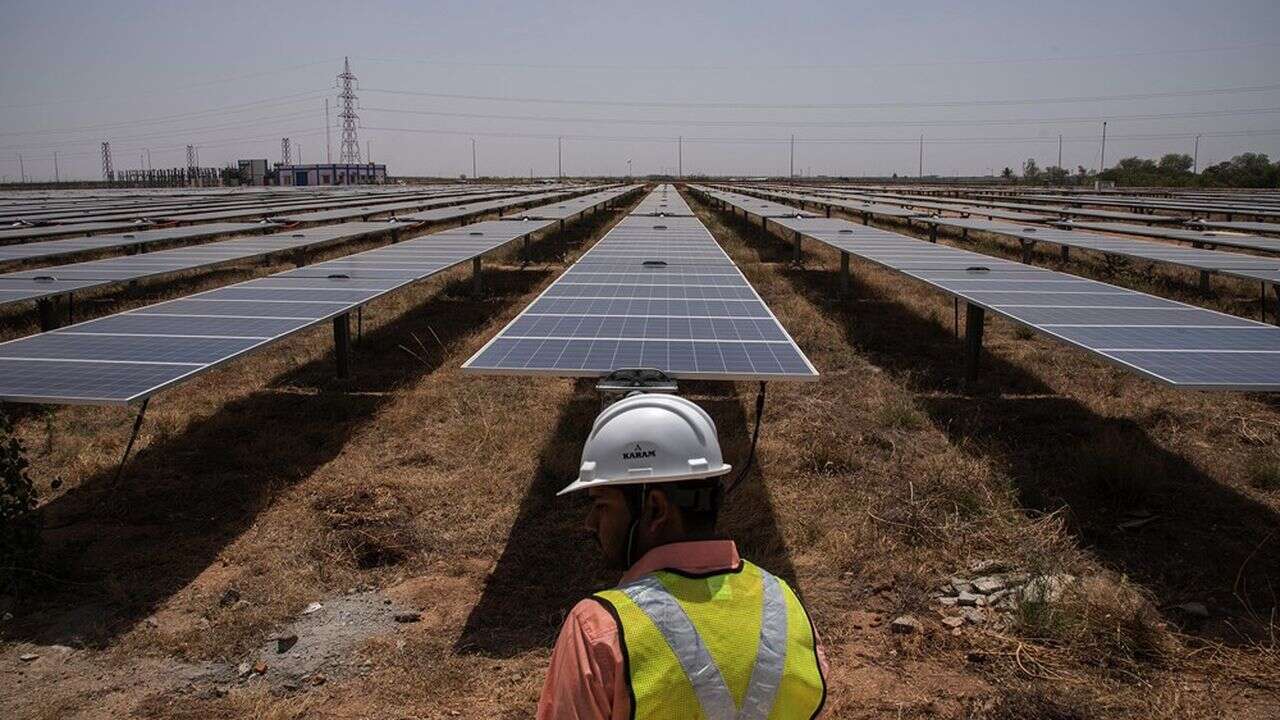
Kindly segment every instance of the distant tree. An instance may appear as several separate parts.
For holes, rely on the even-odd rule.
[[[1035,160],[1029,157],[1023,164],[1023,177],[1030,181],[1035,181],[1039,179],[1040,174],[1040,170]]]
[[[1065,169],[1057,166],[1049,166],[1043,170],[1045,180],[1050,183],[1055,184],[1063,184],[1069,176],[1069,172]]]
[[[1078,177],[1082,179],[1086,177],[1090,172],[1082,165],[1078,165],[1076,173]]]
[[[1007,180],[1011,180],[1014,176],[1014,172],[1011,168],[1006,166],[1001,173],[1001,177]]]
[[[1163,155],[1158,164],[1159,170],[1165,173],[1177,174],[1190,172],[1194,163],[1192,155],[1173,153]]]
[[[1202,174],[1202,183],[1208,185],[1231,187],[1280,187],[1280,163],[1272,164],[1266,154],[1256,153],[1244,153],[1224,162],[1206,168]]]

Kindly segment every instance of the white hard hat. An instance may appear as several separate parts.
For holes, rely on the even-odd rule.
[[[714,421],[702,408],[690,401],[673,395],[653,393],[633,395],[609,406],[596,418],[591,432],[584,446],[578,479],[560,491],[561,495],[592,487],[674,482],[719,476],[729,472],[732,466],[723,462]]]

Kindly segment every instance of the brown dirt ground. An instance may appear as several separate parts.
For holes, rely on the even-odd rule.
[[[616,219],[617,212],[536,244],[533,263],[489,262],[485,297],[470,298],[468,270],[456,270],[393,295],[369,308],[352,380],[334,380],[327,330],[305,333],[157,397],[121,484],[111,480],[132,416],[118,409],[27,409],[18,420],[43,496],[45,574],[25,596],[7,603],[13,618],[0,625],[0,716],[20,718],[529,717],[559,621],[577,598],[612,581],[579,530],[583,501],[552,496],[575,470],[579,445],[600,403],[589,381],[464,376],[457,368]],[[791,246],[743,222],[712,213],[691,199],[701,216],[823,375],[817,383],[771,383],[756,469],[727,507],[722,525],[750,558],[793,582],[813,614],[831,662],[829,717],[858,718],[1271,718],[1280,713],[1275,583],[1280,579],[1280,493],[1263,470],[1280,457],[1280,403],[1267,396],[1174,392],[993,319],[979,385],[962,392],[951,304],[933,292],[855,262],[854,295],[841,301],[835,294],[836,254],[809,246],[803,268],[791,264]],[[1091,593],[1048,619],[1027,616],[1002,631],[977,625],[946,632],[930,595],[939,582],[982,558],[1089,579]],[[367,596],[423,613],[417,624],[353,623],[349,632],[298,636],[337,655],[287,688],[265,647],[302,621],[308,603],[336,606]],[[681,390],[714,414],[731,462],[742,462],[753,417],[753,384],[686,383]],[[921,635],[891,635],[888,620],[912,612],[925,624]],[[1207,604],[1211,618],[1195,624],[1171,608],[1188,600]],[[242,682],[235,667],[256,658],[268,663],[265,675]],[[1117,527],[1136,512],[1156,519],[1133,531]]]

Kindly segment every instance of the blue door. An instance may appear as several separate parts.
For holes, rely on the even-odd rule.
[[[308,184],[308,173],[305,171],[296,171],[295,174],[295,178],[294,185],[299,186],[304,186]]]

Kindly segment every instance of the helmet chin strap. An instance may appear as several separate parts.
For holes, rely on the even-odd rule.
[[[633,566],[635,562],[638,558],[633,557],[635,546],[635,534],[643,517],[643,513],[647,502],[647,484],[640,484],[640,501],[629,526],[627,538],[624,562],[628,569]]]

